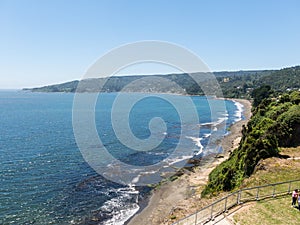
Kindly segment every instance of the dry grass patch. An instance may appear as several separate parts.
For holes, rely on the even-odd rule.
[[[260,201],[253,203],[250,207],[246,207],[245,209],[240,210],[233,215],[234,223],[240,225],[251,225],[255,224],[266,225],[272,225],[276,224],[285,225],[287,224],[292,225],[299,225],[300,210],[291,207],[291,196],[284,196],[276,198]]]
[[[300,147],[295,148],[282,148],[280,152],[283,157],[279,158],[274,157],[270,158],[260,161],[255,170],[254,174],[249,178],[245,179],[241,187],[241,188],[246,187],[250,187],[279,182],[284,181],[300,179]]]

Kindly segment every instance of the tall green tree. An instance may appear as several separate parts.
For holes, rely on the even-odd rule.
[[[271,90],[271,86],[267,85],[264,85],[258,88],[253,90],[252,94],[253,102],[253,106],[255,107],[259,105],[263,100],[269,97],[272,92]]]

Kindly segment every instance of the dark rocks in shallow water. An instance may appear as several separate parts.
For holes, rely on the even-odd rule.
[[[184,169],[191,172],[195,172],[195,167],[193,164],[192,166],[188,166],[184,167]]]
[[[174,176],[178,177],[183,175],[184,173],[185,172],[181,169],[182,170],[178,170]]]
[[[184,167],[191,167],[189,165],[195,166],[199,166],[201,161],[201,159],[199,158],[192,158],[187,161],[187,165]]]

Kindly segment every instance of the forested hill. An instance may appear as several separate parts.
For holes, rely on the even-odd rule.
[[[246,74],[237,76],[233,76],[226,80],[225,77],[223,80],[218,77],[223,92],[223,96],[231,98],[251,98],[253,90],[258,88],[261,86],[269,86],[273,90],[277,92],[284,92],[292,90],[299,90],[300,86],[300,66],[295,66],[297,67],[293,67],[285,68],[280,70],[266,71],[261,71],[254,74]]]
[[[271,74],[267,76],[261,77],[258,81],[257,86],[262,85],[269,85],[270,87],[276,91],[286,91],[298,89],[300,88],[300,66],[295,66],[297,67],[291,67],[276,71]]]
[[[253,99],[259,105],[253,108],[253,115],[247,125],[242,131],[243,135],[238,148],[232,152],[228,160],[225,161],[218,166],[210,173],[208,185],[202,193],[203,195],[212,194],[221,191],[229,191],[237,187],[242,183],[243,179],[250,176],[254,171],[256,166],[260,160],[272,157],[280,157],[280,147],[294,147],[300,145],[300,91],[296,91],[283,93],[279,93],[273,90],[265,88],[264,85],[255,91],[259,100]],[[265,98],[261,98],[260,96],[265,96]]]
[[[176,93],[181,94],[186,93],[192,95],[203,95],[204,93],[194,80],[187,74],[171,74],[167,75],[152,75],[124,76],[115,76],[108,78],[99,78],[82,80],[80,87],[77,89],[79,81],[75,81],[54,85],[23,90],[38,92],[100,92],[115,92],[124,91],[129,92]],[[262,85],[269,85],[274,91],[284,92],[288,90],[298,90],[300,87],[300,66],[296,66],[279,70],[265,70],[218,72],[213,73],[220,85],[224,97],[233,98],[251,98],[252,91]],[[192,75],[201,78],[201,86],[207,86],[211,85],[211,81],[207,73],[195,73]],[[218,93],[210,93],[214,94],[218,95]]]
[[[187,74],[170,74],[166,75],[149,75],[127,76],[115,76],[108,78],[83,79],[80,84],[80,88],[77,89],[79,82],[78,80],[60,84],[28,89],[28,87],[22,90],[37,92],[94,92],[117,92],[121,91],[132,92],[146,92],[169,93],[185,93],[193,95],[199,95],[204,94],[198,84]],[[269,75],[272,71],[268,71],[252,70],[254,71],[217,72],[213,73],[220,85],[226,89],[228,85],[233,87],[238,90],[240,86],[247,82],[252,82],[252,79],[257,79],[262,76]],[[193,73],[193,76],[199,77],[202,86],[207,86],[211,85],[211,76],[206,73]],[[235,90],[229,90],[229,92],[235,92]]]

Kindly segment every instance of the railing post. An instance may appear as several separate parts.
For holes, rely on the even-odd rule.
[[[256,200],[259,200],[259,191],[260,187],[258,187],[257,190],[256,196]]]
[[[288,192],[290,195],[291,191],[291,185],[292,181],[289,182]]]
[[[211,209],[211,218],[209,219],[213,220],[213,208],[214,204],[212,204]]]
[[[274,199],[275,196],[275,192],[276,184],[274,184],[273,187],[273,194],[272,195]]]
[[[238,191],[237,200],[237,205],[241,204],[240,203],[241,194],[241,190]]]
[[[195,218],[195,225],[197,225],[197,215],[198,213],[196,211]]]
[[[227,202],[228,196],[226,196],[225,201],[224,213],[225,212],[227,212]]]

